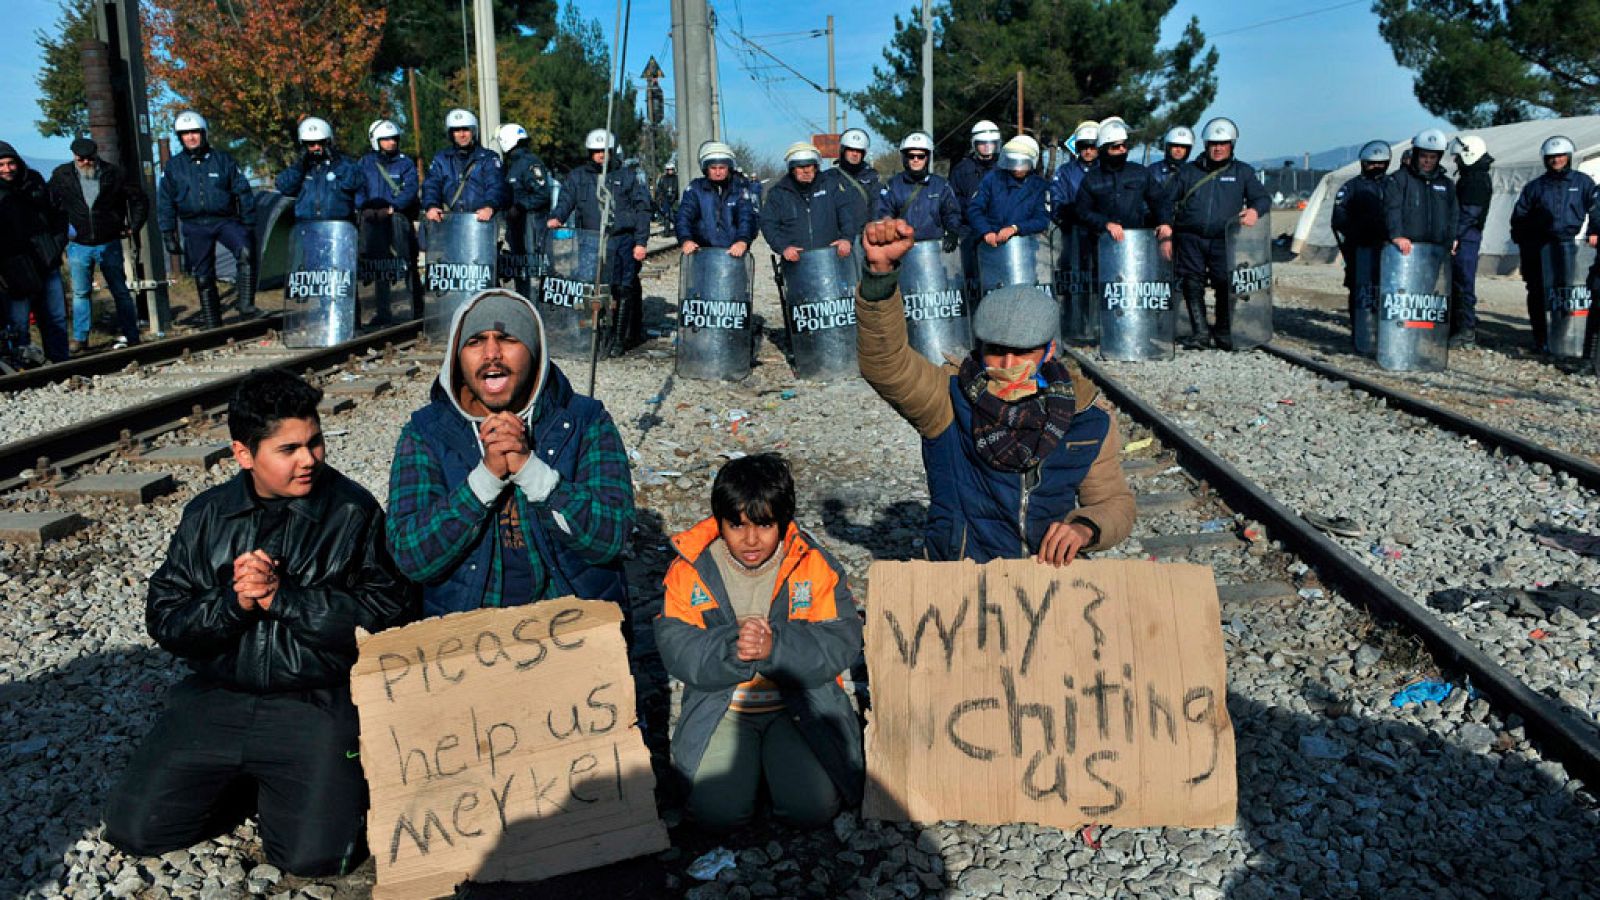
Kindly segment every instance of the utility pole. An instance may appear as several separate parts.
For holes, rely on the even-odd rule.
[[[500,113],[493,5],[492,0],[473,0],[476,53],[476,64],[479,88],[479,103],[480,141],[487,145],[489,136],[495,135],[500,125]]]
[[[414,140],[415,156],[415,164],[417,168],[419,179],[424,176],[424,167],[422,137],[422,124],[419,117],[416,88],[415,69],[407,66],[406,73],[409,90],[411,122],[411,128]]]
[[[156,160],[145,78],[140,9],[137,0],[101,0],[95,4],[95,35],[105,46],[105,71],[109,78],[110,97],[114,112],[113,123],[120,157],[115,160],[130,179],[136,180],[143,188],[147,197],[155,197]],[[156,217],[150,216],[144,228],[133,236],[131,261],[134,277],[128,285],[144,303],[146,319],[151,330],[160,336],[172,327],[167,285],[166,259]]]
[[[922,51],[922,130],[932,139],[934,135],[933,90],[933,42],[931,0],[922,0],[922,21],[924,32]]]
[[[1024,77],[1023,70],[1019,69],[1016,76],[1017,111],[1016,126],[1017,134],[1020,135],[1024,133]]]
[[[698,149],[703,142],[714,139],[712,80],[709,17],[706,0],[671,0],[675,93],[676,97],[677,155],[679,165],[688,167],[697,159]],[[688,179],[680,178],[680,194]]]
[[[833,15],[828,15],[826,22],[828,77],[827,88],[829,108],[829,128],[830,134],[836,135],[840,134],[836,111],[837,89],[835,74],[835,47],[834,20]]]
[[[708,12],[708,24],[707,43],[709,58],[711,101],[711,128],[712,140],[723,140],[722,115],[723,115],[720,88],[720,78],[715,31],[717,22],[714,10]]]

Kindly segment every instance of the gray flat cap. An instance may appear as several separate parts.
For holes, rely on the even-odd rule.
[[[972,318],[972,333],[979,342],[1008,347],[1029,349],[1044,346],[1057,338],[1060,318],[1059,304],[1052,296],[1032,285],[1013,285],[996,289],[981,300]]]

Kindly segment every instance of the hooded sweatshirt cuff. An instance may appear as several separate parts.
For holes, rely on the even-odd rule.
[[[869,302],[878,302],[888,299],[893,296],[898,287],[898,268],[885,273],[864,272],[860,284],[860,294],[862,299]]]
[[[513,476],[511,480],[518,486],[529,500],[536,503],[544,502],[560,482],[560,474],[536,456],[531,456]]]
[[[483,505],[487,506],[495,501],[503,490],[509,480],[499,478],[489,471],[484,463],[480,462],[469,474],[467,480],[474,494]]]

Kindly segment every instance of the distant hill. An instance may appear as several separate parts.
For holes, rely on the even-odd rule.
[[[1331,171],[1356,160],[1362,144],[1351,144],[1314,153],[1310,157],[1310,169],[1318,171]],[[1292,162],[1295,168],[1306,168],[1304,154],[1294,156],[1283,156],[1263,158],[1250,164],[1258,169],[1271,169],[1280,168],[1286,160]]]

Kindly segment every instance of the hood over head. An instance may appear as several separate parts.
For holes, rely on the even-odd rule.
[[[461,346],[474,334],[493,328],[520,339],[531,350],[533,386],[524,407],[514,413],[531,425],[532,414],[547,378],[549,363],[545,331],[542,320],[533,303],[514,291],[498,288],[491,288],[477,293],[460,306],[452,318],[448,332],[438,382],[456,410],[470,422],[480,422],[482,417],[473,415],[462,407],[459,398],[460,383],[457,362]]]

